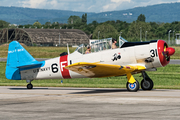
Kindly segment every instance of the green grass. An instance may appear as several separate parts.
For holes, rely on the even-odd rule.
[[[180,59],[180,46],[173,46],[171,47],[175,48],[175,53],[172,57],[171,55],[171,59]]]
[[[24,46],[25,49],[35,58],[52,58],[57,57],[63,52],[67,52],[67,48],[65,47],[30,47]],[[0,57],[5,58],[7,57],[8,50],[8,46],[0,46]],[[70,47],[69,48],[70,53],[74,52],[76,48]]]
[[[63,52],[67,52],[67,48],[65,47],[30,47],[24,46],[27,51],[35,58],[52,58],[57,57]],[[8,50],[8,46],[0,46],[0,57],[5,58],[7,57]],[[170,57],[172,58],[170,59],[180,59],[180,46],[173,46],[171,47],[175,48],[176,51],[174,55]],[[76,48],[69,47],[70,53],[74,52]]]
[[[31,83],[35,86],[38,87],[83,87],[102,88],[126,88],[126,83],[127,81],[126,76],[121,76],[123,77],[117,77],[99,78],[90,78],[72,79],[63,79],[63,84],[61,84],[61,79],[57,79],[41,80],[35,80]],[[157,89],[180,89],[180,65],[167,65],[166,67],[158,68],[158,71],[148,72],[147,73],[149,76],[154,82],[154,88]],[[5,69],[6,63],[4,62],[0,62],[0,86],[24,86],[24,88],[27,84],[25,80],[9,80],[5,78]],[[142,74],[137,74],[133,76],[137,79],[140,83],[142,79],[142,77],[138,77]]]

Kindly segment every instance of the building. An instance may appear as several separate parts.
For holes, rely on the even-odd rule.
[[[11,42],[11,41],[15,40],[21,43],[23,43],[27,45],[47,46],[66,46],[68,42],[68,45],[75,46],[82,44],[88,44],[89,42],[89,37],[83,31],[75,29],[26,29],[28,28],[22,29],[18,28],[12,29],[6,29],[8,28],[0,30],[0,44],[7,43]]]
[[[179,45],[180,43],[180,33],[176,33],[176,36],[175,43]]]

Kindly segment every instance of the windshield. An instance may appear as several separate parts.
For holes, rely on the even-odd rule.
[[[125,42],[129,42],[123,38],[124,37],[119,36],[119,46],[121,49],[121,47]]]
[[[94,40],[90,40],[90,45],[86,46],[82,44],[76,48],[78,49],[74,50],[82,54],[89,53],[98,52],[104,50],[113,49],[112,46],[112,38],[104,38],[106,39]],[[116,48],[120,48],[125,42],[129,42],[120,36],[119,37],[119,47]]]
[[[82,54],[84,54],[84,44],[81,44],[81,45],[77,47],[75,51],[77,51]]]
[[[107,39],[95,40],[91,41],[90,44],[91,48],[91,52],[96,52],[104,50],[111,49],[112,39],[113,38],[105,38]]]

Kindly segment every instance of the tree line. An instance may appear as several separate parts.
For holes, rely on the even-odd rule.
[[[67,24],[63,24],[56,22],[50,23],[52,22],[47,22],[44,24],[42,24],[37,21],[32,25],[31,24],[23,25],[19,25],[18,28],[29,28],[58,29],[79,29],[83,31],[93,39],[100,39],[112,37],[117,39],[120,34],[121,36],[129,41],[140,41],[141,38],[143,40],[141,41],[156,39],[162,39],[167,40],[168,38],[168,34],[170,34],[172,40],[173,38],[173,34],[175,37],[175,33],[179,33],[180,31],[180,22],[178,21],[177,21],[170,23],[149,22],[146,22],[146,16],[142,14],[138,16],[137,20],[132,22],[133,23],[128,23],[125,21],[118,20],[114,21],[108,21],[101,23],[96,22],[98,21],[94,21],[91,23],[87,24],[87,13],[83,14],[81,18],[78,16],[70,16],[67,21]],[[10,28],[15,28],[17,27],[12,25],[10,26],[6,21],[0,20],[0,29],[9,27]]]

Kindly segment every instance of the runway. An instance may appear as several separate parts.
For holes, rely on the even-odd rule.
[[[140,90],[139,92],[127,92],[126,89],[97,88],[78,88],[42,87],[36,87],[32,90],[28,90],[24,87],[4,86],[0,86],[0,120],[55,120],[74,119],[81,120],[85,120],[89,119],[94,120],[120,120],[118,119],[126,120],[124,119],[133,120],[140,120],[138,119],[149,120],[151,119],[156,120],[162,120],[167,119],[180,120],[180,90],[160,90],[144,91]]]

